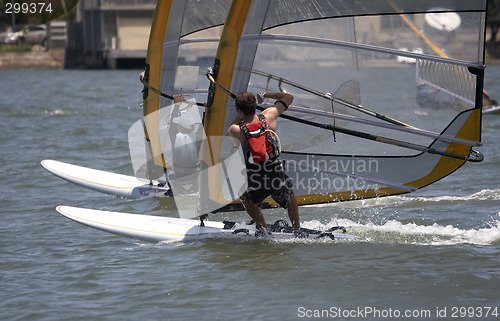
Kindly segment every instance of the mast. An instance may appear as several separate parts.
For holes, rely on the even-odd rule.
[[[161,147],[160,137],[158,136],[159,116],[158,111],[160,107],[160,96],[155,93],[150,92],[148,88],[144,86],[143,93],[143,109],[144,131],[146,150],[146,178],[150,180],[156,179],[162,176],[167,167]],[[144,80],[153,88],[160,88],[161,74],[162,70],[163,44],[164,41],[172,5],[172,0],[158,0],[156,7],[151,29],[147,52],[144,76]]]
[[[227,203],[222,194],[219,176],[220,178],[220,160],[219,156],[221,151],[226,114],[226,108],[229,96],[221,90],[211,85],[207,105],[204,122],[204,130],[206,138],[203,142],[201,156],[201,160],[208,169],[208,183],[209,198],[217,202]],[[221,86],[230,90],[238,49],[239,42],[243,31],[249,10],[252,4],[252,0],[233,0],[229,9],[220,40],[213,68],[213,75],[215,79]]]

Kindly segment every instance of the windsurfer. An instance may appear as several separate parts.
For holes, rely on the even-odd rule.
[[[256,223],[258,230],[258,234],[265,235],[270,233],[270,229],[266,223],[261,210],[261,204],[266,197],[271,196],[281,207],[286,208],[296,236],[301,237],[307,237],[306,233],[301,231],[298,210],[298,205],[294,194],[292,182],[285,173],[283,163],[278,159],[279,149],[275,134],[277,119],[288,107],[293,102],[293,96],[287,93],[264,93],[257,96],[259,103],[265,98],[277,100],[273,106],[265,109],[259,117],[256,113],[257,100],[253,93],[245,92],[238,95],[235,102],[237,115],[227,133],[238,140],[243,145],[248,182],[248,187],[241,197],[242,202],[248,214]]]

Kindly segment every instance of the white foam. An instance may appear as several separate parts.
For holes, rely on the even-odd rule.
[[[434,202],[451,201],[451,202],[458,201],[482,200],[500,200],[500,189],[495,189],[493,190],[489,189],[485,189],[478,192],[469,195],[459,196],[447,196],[425,197],[398,197],[403,200],[414,201],[430,202]]]
[[[348,219],[335,219],[327,224],[322,224],[318,221],[313,221],[303,222],[303,227],[315,229],[327,229],[333,226],[346,226],[348,234],[358,235],[360,241],[379,243],[396,243],[426,245],[444,245],[467,244],[490,245],[500,243],[500,220],[491,223],[489,227],[476,229],[463,229],[448,225],[445,226],[435,223],[431,225],[420,225],[416,223],[404,223],[394,220],[390,220],[382,224],[370,223],[357,223]]]
[[[67,115],[68,113],[61,109],[57,109],[53,110],[44,110],[44,113],[51,116],[60,115]]]

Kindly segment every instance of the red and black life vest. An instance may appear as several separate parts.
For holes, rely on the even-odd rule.
[[[247,140],[247,144],[243,146],[246,159],[248,163],[262,163],[269,160],[271,161],[276,159],[279,155],[279,145],[277,140],[268,128],[267,122],[265,116],[259,114],[259,121],[254,123],[246,124],[242,121],[239,125]]]

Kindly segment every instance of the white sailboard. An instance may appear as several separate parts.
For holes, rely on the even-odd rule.
[[[219,222],[155,216],[151,215],[122,213],[65,206],[59,206],[55,209],[62,215],[79,223],[110,233],[134,239],[152,242],[175,241],[182,241],[211,238],[228,237],[253,239],[256,233],[255,224],[238,223],[229,221]],[[339,241],[354,241],[357,237],[345,233],[345,227],[335,227],[326,231],[303,229],[308,235],[303,239],[325,239]],[[280,221],[271,226],[271,234],[261,238],[267,240],[294,239],[293,228]]]
[[[169,188],[156,181],[149,183],[143,179],[140,179],[134,176],[129,176],[80,166],[53,160],[44,160],[40,163],[47,171],[63,179],[80,186],[103,193],[131,199],[136,199],[152,197],[166,197],[169,192]]]

